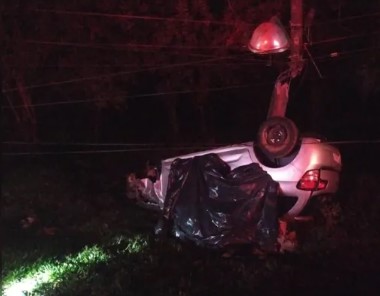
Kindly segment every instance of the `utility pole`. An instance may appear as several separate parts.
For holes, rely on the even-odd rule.
[[[303,46],[303,0],[291,0],[291,19],[290,23],[291,31],[291,41],[290,46],[291,44],[290,62],[291,74],[292,78],[296,77],[302,70],[303,66],[302,52]]]
[[[275,84],[267,117],[269,118],[277,116],[281,117],[285,117],[289,96],[289,83],[291,78],[294,78],[299,75],[303,68],[302,49],[303,51],[303,0],[290,0],[291,2],[290,39],[290,54],[289,58],[290,60],[289,65],[290,71],[280,74]]]

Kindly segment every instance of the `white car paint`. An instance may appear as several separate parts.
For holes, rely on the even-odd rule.
[[[287,196],[296,197],[297,200],[287,213],[289,217],[294,217],[299,216],[312,197],[320,195],[327,195],[334,194],[338,189],[340,173],[342,165],[340,153],[337,148],[322,142],[318,139],[312,138],[303,138],[302,143],[298,152],[294,159],[288,164],[284,166],[275,168],[266,166],[261,163],[255,153],[252,142],[243,143],[189,154],[163,160],[162,163],[160,179],[152,186],[154,186],[159,205],[162,210],[167,189],[167,186],[170,167],[173,161],[178,158],[185,159],[212,153],[216,154],[233,169],[243,165],[254,163],[259,163],[262,168],[280,185],[280,196]],[[321,178],[328,181],[327,187],[323,190],[313,191],[298,190],[297,185],[299,181],[306,172],[314,169],[319,169]]]

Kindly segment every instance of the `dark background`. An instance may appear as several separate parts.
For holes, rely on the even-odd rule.
[[[47,142],[140,142],[146,143],[172,141],[184,142],[213,140],[220,142],[251,140],[266,114],[275,77],[286,67],[288,53],[270,57],[256,56],[245,47],[256,24],[267,19],[276,11],[286,26],[289,22],[289,1],[173,1],[115,1],[111,4],[106,1],[5,1],[2,29],[5,37],[3,61],[3,112],[4,140]],[[323,78],[319,77],[309,56],[305,53],[306,65],[301,76],[293,81],[288,116],[296,122],[302,131],[315,131],[334,139],[376,138],[379,134],[379,30],[379,1],[305,1],[305,15],[312,6],[317,12],[311,27],[304,28],[311,38],[305,40]],[[123,14],[164,17],[163,20],[121,18],[114,16]],[[164,20],[166,18],[206,20],[229,23],[196,23]],[[188,90],[192,93],[136,97],[132,96],[183,91]],[[210,91],[206,89],[229,87],[235,85],[247,86],[228,90]],[[95,12],[109,16],[80,15],[80,13]],[[183,66],[172,65],[193,62],[197,64]],[[131,71],[136,73],[113,75],[123,71]],[[39,106],[35,104],[58,103],[57,105]],[[76,11],[76,15],[62,13],[62,11]],[[78,99],[98,101],[77,103]],[[336,58],[329,57],[330,53],[338,53]],[[204,61],[216,58],[224,60]],[[156,69],[142,71],[147,67]]]
[[[207,145],[242,142],[254,139],[260,123],[265,119],[276,77],[288,67],[288,52],[269,56],[256,55],[248,51],[247,46],[254,28],[276,13],[289,31],[290,1],[213,1],[199,0],[111,1],[23,1],[3,1],[2,31],[3,40],[2,79],[3,97],[2,101],[3,151],[7,160],[15,161],[16,157],[5,153],[63,153],[59,157],[66,159],[75,151],[81,151],[80,157],[111,158],[120,163],[127,161],[132,165],[141,165],[142,159],[163,157],[191,150],[183,147],[192,145],[195,150]],[[312,1],[304,0],[305,20],[304,40],[311,55],[304,51],[305,66],[301,75],[292,81],[287,116],[295,121],[301,132],[312,132],[326,136],[330,141],[349,140],[378,140],[380,135],[379,67],[380,63],[379,41],[380,1],[372,0],[362,1],[336,0]],[[361,153],[366,149],[378,150],[374,145],[345,144],[340,148],[360,158],[365,156],[371,163],[370,155]],[[125,153],[115,153],[111,156],[96,154],[110,151],[131,149]],[[306,15],[315,8],[315,17],[309,25]]]
[[[276,13],[289,30],[289,0],[175,0],[81,0],[7,0],[0,3],[0,17],[2,98],[2,220],[7,221],[4,212],[15,209],[7,224],[19,227],[20,220],[34,210],[42,226],[56,225],[59,247],[69,250],[88,233],[95,233],[97,239],[119,231],[151,234],[156,222],[156,216],[125,204],[125,175],[134,170],[142,177],[146,159],[156,160],[224,143],[237,143],[254,139],[259,125],[266,117],[275,79],[288,65],[288,52],[271,56],[259,56],[249,52],[247,46],[253,29]],[[64,295],[88,295],[95,289],[104,294],[118,287],[120,294],[139,294],[179,295],[181,288],[191,294],[210,294],[210,290],[250,294],[255,293],[273,295],[274,291],[305,291],[312,296],[330,291],[336,294],[371,294],[371,289],[378,291],[380,197],[378,188],[380,177],[378,166],[380,130],[379,72],[380,68],[380,0],[304,0],[305,15],[315,7],[315,17],[310,26],[305,26],[305,41],[313,59],[304,51],[305,67],[300,76],[292,81],[287,116],[295,121],[301,132],[312,132],[324,135],[331,141],[347,141],[338,144],[343,160],[341,183],[337,196],[342,208],[339,227],[330,237],[324,233],[309,252],[262,261],[263,269],[245,256],[240,261],[220,259],[218,254],[213,261],[195,249],[159,248],[154,244],[137,257],[119,256],[111,267],[97,269],[86,280],[74,274],[63,282]],[[4,239],[6,275],[19,263],[23,268],[42,254],[33,247],[38,246],[55,251],[50,238],[33,237],[29,245],[24,232],[21,237],[10,235]],[[190,281],[195,273],[194,286],[176,288],[183,278]],[[65,231],[79,235],[67,240]],[[200,257],[204,262],[195,266]],[[20,247],[27,256],[20,255]],[[145,261],[153,255],[153,262]],[[323,75],[318,75],[315,64]],[[146,279],[151,272],[152,281]]]

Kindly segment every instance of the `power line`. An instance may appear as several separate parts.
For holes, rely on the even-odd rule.
[[[371,17],[380,16],[380,12],[373,12],[375,13],[370,13],[366,14],[349,16],[332,20],[323,21],[319,22],[313,22],[312,26],[316,26],[321,25],[338,22],[344,22],[346,21],[358,19]]]
[[[160,67],[154,67],[131,71],[124,71],[113,73],[105,74],[94,76],[72,79],[47,83],[32,85],[25,86],[24,89],[31,89],[43,87],[60,85],[78,82],[90,80],[102,79],[103,78],[113,77],[131,74],[137,73],[154,70],[166,69],[185,66],[193,65],[206,62],[218,61],[219,60],[227,59],[227,57],[218,57],[220,58],[207,59],[195,61],[169,65]],[[18,88],[10,88],[5,90],[4,88],[3,93],[13,92],[18,90]]]
[[[112,49],[117,48],[115,49],[132,48],[138,49],[145,48],[151,48],[158,49],[156,48],[175,49],[216,49],[225,48],[236,49],[245,48],[245,46],[227,46],[217,45],[213,46],[209,45],[205,46],[180,45],[150,44],[128,43],[110,43],[106,44],[100,43],[102,44],[72,42],[52,41],[33,40],[29,39],[30,40],[23,40],[22,42],[34,44],[51,45],[56,45],[63,46],[88,48],[103,49]]]
[[[343,59],[348,58],[353,55],[356,54],[365,52],[373,50],[379,50],[380,48],[380,46],[376,46],[378,47],[371,47],[358,49],[347,51],[341,51],[333,52],[329,54],[321,56],[315,57],[314,59],[319,60],[323,60],[330,59],[328,60]]]
[[[174,55],[179,55],[189,57],[195,57],[214,58],[215,55],[190,52],[176,51],[171,50],[171,48],[168,47],[164,48],[171,51],[165,51],[165,54]],[[116,47],[105,47],[102,45],[100,45],[104,47],[98,47],[95,43],[94,48],[98,49],[99,48],[106,50],[123,50],[128,49],[136,50],[140,52],[149,53],[158,53],[157,49],[154,45],[149,51],[149,48],[142,48],[124,47],[120,48]],[[53,45],[57,45],[66,46],[62,42],[48,41],[33,40],[33,44],[45,44],[47,41]],[[244,53],[239,53],[235,55],[226,56],[227,59],[233,60],[237,59],[241,60],[241,56],[248,56],[248,52]],[[83,43],[89,46],[81,46],[82,43],[71,43],[68,47],[77,47],[74,45],[79,44],[79,48],[84,48],[88,47],[91,48],[91,44]],[[247,60],[250,61],[264,62],[262,59],[254,58],[250,52],[249,54],[250,58]],[[31,47],[28,47],[29,52]]]
[[[95,16],[99,17],[118,18],[122,19],[143,20],[160,21],[175,22],[192,23],[207,24],[205,25],[214,24],[233,26],[238,22],[229,22],[223,21],[207,20],[185,19],[176,18],[172,17],[163,17],[142,15],[122,14],[117,14],[105,13],[95,12],[73,11],[62,10],[42,9],[33,9],[33,11],[40,12],[68,15],[83,16]]]
[[[377,139],[373,140],[350,140],[332,141],[327,141],[326,143],[334,145],[346,145],[363,144],[380,144],[380,139]]]
[[[92,43],[75,42],[53,41],[37,40],[27,39],[19,42],[32,44],[64,46],[68,47],[97,49],[106,50],[126,50],[124,49],[140,51],[143,50],[146,52],[157,52],[156,49],[175,50],[218,50],[216,49],[242,50],[247,51],[247,45],[231,45],[227,46],[223,45],[207,45],[203,46],[197,45],[186,45],[164,44],[133,43]],[[190,53],[186,52],[186,55],[202,56],[202,54]],[[153,49],[149,51],[146,49]],[[181,54],[180,52],[176,54]]]
[[[168,64],[161,66],[154,67],[141,69],[133,71],[125,71],[114,73],[109,74],[105,74],[97,76],[86,77],[75,79],[61,81],[42,84],[32,85],[26,86],[27,89],[43,87],[83,81],[103,78],[136,73],[153,70],[160,69],[175,67],[190,65],[201,63],[205,63],[212,61],[238,58],[236,57],[222,57],[208,60],[204,60],[179,64]],[[169,92],[165,93],[145,94],[140,96],[152,96],[172,94],[189,93],[198,91],[186,90],[187,91]],[[340,52],[336,54],[341,55],[346,55],[352,53],[357,53],[365,51],[370,50],[378,49],[378,47],[373,47],[371,48],[367,48],[350,51]],[[65,104],[80,103],[98,101],[91,98],[91,100],[83,100],[58,102],[53,104]],[[322,59],[332,58],[331,54],[317,57],[314,58],[318,60]],[[7,93],[17,91],[17,88],[4,89],[2,93]],[[228,88],[245,87],[243,84],[238,86],[233,86]],[[51,105],[50,104],[37,104],[33,106]],[[216,91],[220,89],[208,89],[208,91]],[[343,58],[338,56],[333,59]],[[9,108],[8,106],[4,106],[1,108]],[[139,97],[140,95],[136,96],[130,96],[133,97]],[[19,105],[14,107],[20,107]]]
[[[51,152],[22,152],[2,153],[3,156],[27,156],[50,155],[54,155],[77,154],[87,154],[110,153],[115,153],[136,152],[157,151],[180,150],[196,150],[203,149],[206,147],[202,146],[203,147],[164,147],[158,148],[160,147],[140,148],[120,149],[98,150],[79,150],[73,151]],[[216,148],[219,146],[211,146]]]
[[[90,68],[117,68],[128,67],[135,68],[159,66],[159,67],[164,66],[173,65],[173,63],[160,63],[156,64],[144,64],[140,65],[136,64],[74,64],[57,65],[59,64],[51,65],[30,65],[32,64],[24,65],[7,65],[8,68],[17,68],[19,67],[26,68],[24,67],[33,68],[83,68],[87,67]],[[259,59],[243,59],[238,56],[234,57],[225,57],[231,59],[236,59],[237,61],[233,63],[202,63],[201,66],[231,66],[254,65],[266,65],[268,61]],[[331,53],[326,55],[322,55],[314,58],[315,59],[325,59],[330,58],[338,59],[342,58],[341,55],[345,55],[353,53],[359,53],[361,52],[379,49],[380,47],[369,47],[365,48],[347,51],[339,51]],[[213,57],[210,55],[196,55],[194,56]],[[276,61],[277,64],[280,61]]]
[[[96,68],[114,68],[129,67],[133,68],[140,67],[151,67],[155,66],[160,67],[173,65],[173,63],[162,63],[160,64],[141,64],[143,65],[134,64],[81,64],[51,65],[7,65],[7,67],[12,68],[24,67],[37,68],[35,67],[44,68],[77,68],[81,67]],[[251,58],[245,59],[241,58],[241,56],[229,56],[225,59],[236,59],[237,61],[233,63],[207,63],[207,62],[200,64],[203,66],[239,66],[244,65],[267,64],[267,60]],[[371,47],[367,48],[340,52],[335,53],[338,55],[354,53],[359,52],[378,49],[380,47]],[[331,58],[331,54],[315,57],[317,59]],[[199,55],[199,56],[212,58],[212,55]]]
[[[74,11],[61,10],[47,9],[32,9],[36,12],[58,14],[64,15],[83,16],[91,16],[113,18],[140,20],[162,21],[171,22],[179,22],[190,23],[207,24],[205,25],[214,24],[230,26],[234,26],[238,23],[235,21],[230,22],[226,21],[207,20],[185,19],[170,17],[164,17],[143,15],[123,14],[117,14],[96,12]],[[373,12],[368,14],[354,15],[345,17],[334,20],[330,20],[318,22],[313,22],[312,26],[320,25],[338,22],[343,22],[358,19],[379,16],[380,12]],[[253,25],[257,25],[257,23],[252,23],[243,21],[239,21],[239,24]]]
[[[200,49],[198,50],[207,49],[224,49],[247,50],[247,45],[235,46],[224,46],[220,45],[206,46],[179,45],[149,44],[127,43],[114,43],[104,44],[73,42],[54,41],[34,40],[29,39],[22,42],[33,44],[65,46],[80,48],[108,49],[122,49],[129,48],[127,49],[135,48],[136,50],[145,49],[162,49],[160,48],[169,49],[173,49],[177,50],[184,49]],[[347,36],[343,36],[337,37],[316,41],[310,42],[309,44],[310,46],[341,41],[351,39],[363,37],[369,37],[380,33],[380,31],[375,31],[375,32],[355,34]]]
[[[79,154],[88,154],[111,153],[139,152],[154,151],[182,150],[197,150],[206,148],[206,146],[179,146],[175,147],[151,147],[147,148],[139,147],[141,148],[119,149],[95,150],[79,150],[71,151],[49,152],[22,152],[2,153],[3,156],[28,156],[51,155]],[[380,139],[376,140],[358,140],[336,141],[332,141],[322,142],[324,143],[336,145],[345,145],[368,144],[380,144]],[[222,145],[214,144],[207,148],[215,148],[222,147]],[[308,145],[316,145],[319,143],[309,143]]]
[[[73,63],[71,64],[63,64],[65,65],[58,64],[42,65],[38,64],[16,65],[17,64],[10,65],[6,65],[6,67],[13,68],[24,67],[30,67],[55,68],[60,67],[58,68],[84,67],[145,67],[162,66],[173,65],[173,63],[165,63],[143,64],[130,63],[104,64],[77,64]],[[225,63],[227,62],[217,63],[211,63],[206,62],[201,65],[234,65],[250,63],[257,63],[266,64],[268,60],[253,57],[251,53],[246,52],[244,53],[240,53],[233,55],[225,55],[219,57],[224,57],[228,60],[234,60],[237,62]],[[189,56],[209,58],[215,58],[215,54],[213,55],[209,54],[205,54],[176,52],[167,52],[167,54],[184,55]]]
[[[223,46],[219,45],[213,46],[197,46],[179,45],[149,44],[127,43],[118,43],[102,44],[71,42],[53,41],[31,40],[24,40],[23,42],[35,44],[48,45],[54,45],[74,47],[85,47],[106,49],[131,48],[155,48],[178,49],[216,49],[220,48],[237,49],[245,49],[248,47],[246,45],[238,46]],[[310,42],[310,45],[315,45],[319,44],[335,42],[350,39],[370,36],[375,35],[380,33],[380,31],[375,31],[375,32],[355,34],[347,36],[343,36],[337,37],[316,41]]]
[[[347,36],[344,36],[327,39],[314,42],[310,42],[310,44],[311,46],[321,44],[335,42],[350,39],[364,37],[368,37],[373,35],[380,34],[380,31],[376,31],[374,32],[367,33],[361,34],[355,34]]]
[[[171,51],[165,51],[165,54],[171,54],[197,57],[214,58],[216,54],[206,54],[191,52],[176,52],[172,50],[189,49],[216,49],[220,48],[227,49],[245,49],[245,46],[224,47],[222,46],[205,46],[199,47],[195,46],[169,45],[139,44],[104,44],[72,42],[53,41],[33,40],[24,40],[23,42],[32,44],[43,45],[48,45],[65,46],[79,48],[90,48],[106,50],[117,50],[134,49],[139,52],[156,53],[158,48],[163,48]],[[231,55],[224,58],[233,60],[237,59],[241,60],[241,56],[249,56],[248,62],[249,61],[261,63],[266,63],[261,59],[255,58],[250,52],[246,51],[238,53],[237,52],[236,56]],[[139,48],[140,45],[143,48]]]
[[[72,142],[68,143],[60,142],[39,142],[35,143],[31,142],[7,141],[1,143],[3,144],[10,145],[31,146],[29,145],[42,146],[116,146],[135,147],[139,147],[150,146],[155,147],[160,146],[176,148],[191,147],[198,147],[221,146],[227,146],[231,144],[226,143],[212,144],[190,143],[186,144],[182,143],[181,146],[172,145],[168,145],[167,143],[114,143],[102,143],[80,142]]]
[[[189,90],[177,91],[165,92],[151,93],[135,95],[127,96],[120,95],[108,98],[111,99],[123,98],[125,99],[162,96],[177,94],[185,94],[201,92],[205,91],[210,92],[215,92],[227,90],[247,88],[274,84],[271,82],[262,82],[264,83],[250,84],[243,84],[226,87],[222,87],[203,89]],[[101,101],[105,99],[86,99],[82,100],[78,100],[62,101],[46,103],[32,104],[28,106],[39,107],[59,105],[75,104],[84,103],[89,103]],[[25,105],[15,105],[11,108],[23,108]],[[12,106],[2,106],[3,109],[10,109]]]
[[[31,68],[85,68],[83,67],[92,68],[127,68],[146,67],[161,66],[172,65],[172,63],[161,63],[163,64],[157,63],[159,64],[145,64],[141,65],[131,64],[113,64],[115,65],[109,64],[81,64],[49,65],[11,65],[7,65],[7,68],[20,68],[18,67],[26,68],[24,67]],[[232,63],[206,63],[200,65],[202,66],[232,66],[253,65],[264,64],[268,62],[264,60],[245,60],[240,62]]]
[[[179,146],[173,145],[169,145],[166,143],[102,143],[80,142],[71,142],[67,143],[61,142],[39,142],[35,143],[31,142],[6,141],[1,144],[11,145],[30,146],[30,145],[39,146],[95,146],[99,147],[104,146],[114,146],[135,147],[133,148],[142,147],[154,147],[161,146],[171,148],[199,148],[210,147],[233,146],[233,144],[225,143],[209,144],[195,143],[191,143],[185,144],[183,143]],[[339,140],[323,141],[322,143],[332,144],[336,145],[359,144],[380,144],[380,139],[375,139],[373,140]],[[321,143],[312,143],[305,143],[302,145],[317,145]]]
[[[219,91],[231,89],[235,89],[253,87],[272,84],[272,82],[263,82],[265,83],[253,84],[255,85],[249,84],[237,85],[228,87],[212,88],[201,90],[188,90],[168,92],[164,92],[143,94],[138,95],[126,96],[121,94],[117,96],[111,97],[108,99],[113,99],[122,98],[126,99],[144,97],[151,97],[167,95],[180,94],[194,93],[202,91],[214,92]],[[48,103],[32,104],[31,106],[35,107],[39,107],[57,105],[62,105],[84,103],[88,103],[101,101],[105,99],[83,99],[81,100],[75,100],[54,102]],[[338,56],[334,57],[330,55],[326,55],[313,58],[319,60],[330,58],[337,59],[347,58],[347,56],[343,57],[339,55],[347,55],[372,50],[379,49],[379,47],[373,47],[371,48],[367,48],[350,51],[338,52]],[[14,106],[2,106],[2,109],[19,108],[23,108],[23,105],[18,105]],[[11,89],[9,90],[5,90],[4,92],[14,91],[16,89]],[[87,78],[82,78],[85,80]],[[177,64],[173,64],[176,66]]]
[[[40,84],[25,86],[25,89],[28,89],[44,87],[59,85],[84,81],[118,76],[131,74],[154,70],[170,68],[175,67],[185,66],[189,65],[202,64],[215,61],[229,59],[237,59],[237,57],[228,57],[220,57],[207,60],[201,60],[183,63],[175,64],[169,64],[162,66],[152,67],[131,71],[124,71],[113,73],[100,75],[67,80]],[[323,42],[331,42],[343,39],[354,38],[358,37],[363,35],[355,35],[338,38],[330,39],[312,43],[315,44],[319,44]],[[7,89],[3,89],[3,93],[13,92],[19,90],[16,88],[11,88]],[[369,34],[371,35],[380,33],[379,31]],[[256,61],[261,61],[260,59]]]

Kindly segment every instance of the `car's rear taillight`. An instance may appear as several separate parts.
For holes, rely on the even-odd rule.
[[[312,191],[322,190],[326,188],[328,182],[325,180],[320,179],[320,170],[316,169],[317,170],[313,170],[307,171],[299,181],[297,185],[297,188],[301,190]]]

